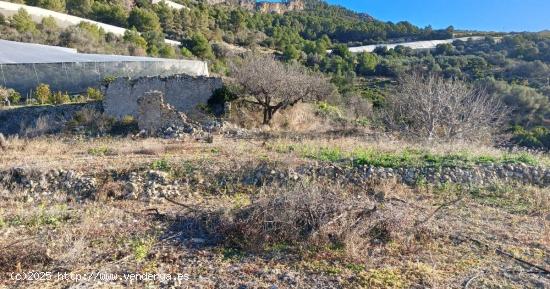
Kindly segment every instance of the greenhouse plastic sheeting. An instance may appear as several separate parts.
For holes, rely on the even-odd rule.
[[[59,47],[0,40],[0,85],[15,89],[24,94],[28,94],[40,83],[49,84],[53,90],[65,91],[71,93],[79,93],[85,91],[87,87],[96,87],[100,85],[101,81],[107,77],[116,77],[123,76],[133,78],[143,76],[165,76],[177,74],[185,74],[195,76],[208,76],[208,68],[206,63],[201,61],[165,59],[159,58],[110,55],[88,54],[77,53],[74,49]]]
[[[480,40],[486,38],[479,36],[469,37],[457,38],[442,40],[434,40],[422,41],[408,42],[389,44],[378,44],[362,46],[354,47],[350,47],[349,51],[353,53],[369,52],[373,52],[377,47],[385,47],[388,49],[393,49],[398,46],[402,46],[410,48],[414,50],[430,49],[434,49],[440,44],[450,44],[457,40],[465,41],[472,40]],[[331,50],[326,51],[331,54],[332,50]]]

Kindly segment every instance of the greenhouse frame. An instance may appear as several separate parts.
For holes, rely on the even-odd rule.
[[[12,88],[24,95],[30,95],[35,87],[42,83],[48,84],[52,90],[66,92],[73,94],[83,93],[89,87],[99,87],[105,79],[115,77],[125,77],[134,78],[144,76],[165,76],[177,74],[185,74],[193,76],[209,76],[207,63],[201,61],[115,55],[87,54],[78,53],[75,49],[60,47],[0,40],[0,85],[8,88]]]

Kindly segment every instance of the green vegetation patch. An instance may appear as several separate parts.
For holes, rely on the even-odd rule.
[[[285,146],[273,146],[272,149],[280,153],[294,152],[303,157],[328,162],[350,162],[356,166],[370,165],[377,167],[395,168],[408,167],[471,167],[476,165],[491,164],[519,164],[536,165],[540,164],[539,159],[533,155],[525,152],[517,153],[507,153],[500,156],[482,155],[476,155],[466,152],[459,152],[447,154],[436,154],[428,151],[408,148],[400,151],[383,151],[371,148],[357,148],[351,151],[346,151],[338,147],[318,147],[306,145],[291,145]]]
[[[15,215],[4,218],[0,218],[0,228],[14,226],[24,226],[28,228],[41,228],[45,227],[52,228],[56,228],[66,223],[76,221],[77,217],[70,213],[67,205],[63,204],[47,208],[45,204],[40,204],[37,212],[26,215]]]
[[[543,127],[536,127],[530,130],[526,130],[518,125],[513,128],[513,136],[512,141],[521,146],[539,149],[550,149],[550,129]]]
[[[168,160],[166,158],[162,158],[154,161],[151,163],[150,168],[154,170],[157,170],[165,172],[170,172],[172,169],[172,167]]]
[[[542,189],[534,187],[516,186],[500,184],[496,184],[485,187],[470,188],[468,192],[471,198],[483,205],[496,208],[500,208],[510,213],[522,215],[543,213],[550,210],[550,203],[545,196],[546,192]]]
[[[97,147],[91,148],[88,150],[88,154],[95,156],[100,156],[113,155],[115,152],[110,148],[106,146],[101,146]]]

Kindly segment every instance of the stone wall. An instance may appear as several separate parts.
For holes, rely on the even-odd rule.
[[[394,169],[368,166],[360,167],[339,166],[330,164],[309,164],[292,167],[266,163],[257,165],[244,163],[235,163],[223,169],[213,162],[206,170],[194,170],[185,175],[174,178],[165,172],[149,170],[135,169],[122,172],[106,171],[97,175],[68,170],[52,169],[16,168],[0,171],[0,196],[14,195],[10,192],[21,192],[35,198],[51,198],[52,193],[61,191],[82,199],[91,198],[101,190],[101,183],[107,172],[112,181],[121,184],[121,198],[137,198],[149,200],[165,197],[179,196],[195,191],[218,191],[221,185],[226,189],[234,186],[225,186],[228,184],[261,185],[299,182],[303,180],[319,179],[324,178],[336,182],[352,183],[365,188],[374,181],[385,181],[402,183],[412,186],[420,184],[460,184],[484,187],[496,184],[525,184],[544,187],[550,186],[550,168],[530,166],[525,164],[487,165],[468,168],[400,168]]]
[[[160,91],[164,96],[166,102],[171,105],[177,110],[183,112],[189,112],[194,110],[199,105],[206,104],[208,100],[212,95],[215,90],[221,88],[223,84],[221,78],[209,77],[194,77],[186,75],[174,75],[166,77],[157,76],[153,77],[143,77],[135,79],[123,78],[118,78],[107,87],[103,104],[105,113],[110,116],[121,118],[127,115],[138,117],[138,104],[137,100],[147,92],[154,91]]]
[[[54,133],[60,131],[64,126],[66,121],[73,119],[75,113],[84,109],[88,109],[102,111],[102,106],[101,102],[92,102],[88,103],[83,103],[56,105],[55,106],[49,105],[35,106],[17,107],[0,109],[0,133],[7,135],[23,135],[30,130],[39,133]]]

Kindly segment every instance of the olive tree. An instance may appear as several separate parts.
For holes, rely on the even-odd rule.
[[[462,81],[455,79],[447,79],[434,75],[424,75],[417,73],[412,73],[401,78],[399,87],[396,92],[388,96],[384,116],[387,125],[392,129],[397,130],[409,136],[418,138],[451,140],[456,139],[473,139],[493,133],[506,118],[508,114],[507,108],[496,98],[487,93],[480,87],[473,87]]]
[[[315,73],[310,71],[296,63],[287,64],[276,61],[272,56],[261,56],[252,54],[244,57],[241,63],[237,65],[233,64],[231,74],[240,90],[241,99],[262,109],[263,113],[263,124],[269,124],[275,113],[303,101],[322,100],[336,93],[336,89],[325,76],[319,73]]]

